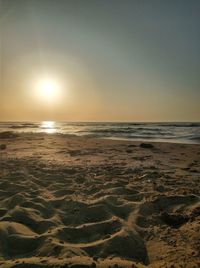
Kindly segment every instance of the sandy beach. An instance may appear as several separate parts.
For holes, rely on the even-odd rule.
[[[0,267],[115,267],[200,267],[200,245],[199,236],[200,230],[200,144],[148,143],[99,139],[56,134],[4,134],[0,133]]]

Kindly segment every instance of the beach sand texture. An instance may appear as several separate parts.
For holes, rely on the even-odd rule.
[[[200,249],[199,235],[200,231],[200,145],[184,144],[154,143],[150,146],[141,146],[141,142],[108,140],[53,134],[24,134],[12,135],[0,134],[0,147],[0,267],[121,267],[200,267],[199,257]]]

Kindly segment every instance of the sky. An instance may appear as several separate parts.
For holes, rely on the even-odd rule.
[[[60,0],[0,0],[0,121],[38,121],[47,120],[70,121],[141,121],[145,122],[166,121],[200,121],[200,0]]]

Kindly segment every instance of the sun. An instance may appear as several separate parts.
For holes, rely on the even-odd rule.
[[[37,97],[41,102],[46,103],[54,103],[58,101],[61,97],[61,82],[60,84],[57,80],[50,77],[46,77],[36,80],[34,88],[35,88],[35,92]]]
[[[41,80],[39,84],[39,90],[41,91],[41,95],[47,98],[53,98],[57,97],[59,89],[59,86],[57,82],[53,80],[49,79],[43,79],[45,80]]]
[[[54,95],[56,91],[57,85],[53,82],[55,81],[44,81],[41,85],[41,89],[43,93],[45,96],[48,95]]]

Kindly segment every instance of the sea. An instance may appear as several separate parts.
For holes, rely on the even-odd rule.
[[[161,122],[157,123],[121,122],[64,122],[44,121],[41,122],[0,122],[0,132],[9,131],[20,133],[22,132],[39,133],[43,132],[50,134],[57,133],[78,136],[82,136],[112,139],[138,141],[168,142],[179,143],[185,143],[200,144],[200,122],[193,123],[189,122],[184,123],[182,122],[171,122],[165,123]]]

